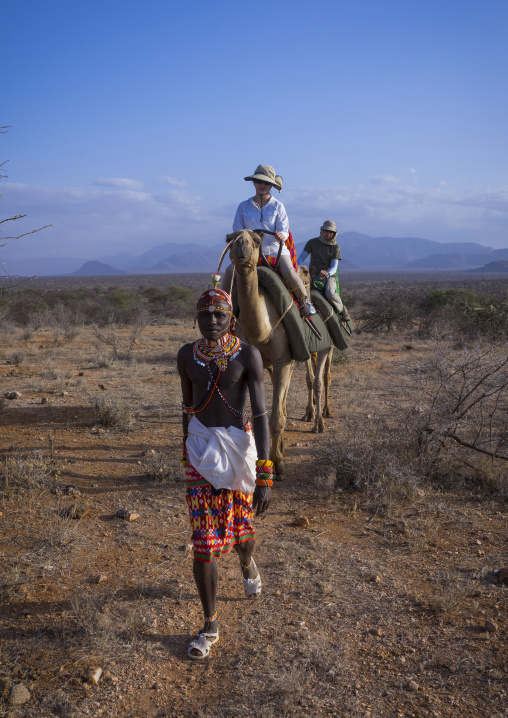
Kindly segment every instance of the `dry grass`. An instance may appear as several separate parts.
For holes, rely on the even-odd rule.
[[[70,344],[55,326],[29,326],[30,338],[15,333],[0,349],[0,369],[10,388],[21,391],[22,398],[5,406],[0,417],[0,441],[10,480],[3,498],[0,541],[2,567],[0,627],[1,680],[29,682],[33,698],[23,709],[24,718],[97,715],[192,716],[289,716],[399,718],[438,716],[461,718],[502,714],[506,705],[506,587],[493,581],[494,571],[503,566],[506,523],[506,473],[502,460],[478,454],[447,436],[440,444],[428,430],[443,438],[450,412],[446,397],[456,396],[483,365],[472,357],[480,345],[456,336],[445,344],[411,334],[355,335],[346,356],[332,366],[332,419],[326,419],[327,434],[315,437],[300,420],[305,404],[304,370],[297,366],[287,404],[290,424],[286,440],[289,479],[275,486],[271,511],[255,522],[258,535],[256,558],[264,583],[262,602],[244,600],[237,558],[233,554],[219,560],[219,611],[221,638],[207,661],[191,663],[186,657],[186,643],[203,621],[194,583],[181,466],[180,387],[174,364],[177,348],[195,337],[190,320],[145,327],[138,344],[132,344],[129,360],[115,358],[113,349],[99,342],[89,326],[82,327]],[[124,409],[138,418],[127,430],[107,431],[105,424],[95,425],[89,397],[108,402],[103,412],[114,417]],[[481,414],[471,407],[473,419],[491,417],[490,445],[500,447],[504,393]],[[106,671],[97,688],[82,681],[92,660]],[[118,325],[100,328],[117,332],[119,350],[130,341],[131,327]],[[485,440],[486,433],[470,434],[473,422],[457,426],[460,438]],[[131,523],[115,516],[120,507],[139,514]],[[66,510],[75,503],[86,510],[78,521]],[[10,353],[24,352],[23,363],[7,365]],[[497,623],[497,631],[488,635],[483,627],[487,618]],[[359,282],[358,307],[371,290]],[[2,697],[0,715],[13,711]],[[41,406],[41,387],[51,403]],[[77,486],[83,496],[65,490]],[[18,453],[16,446],[34,449]]]
[[[95,413],[96,419],[98,423],[105,427],[125,431],[129,429],[133,422],[133,416],[130,406],[115,397],[101,396],[96,396],[91,399],[91,405]]]

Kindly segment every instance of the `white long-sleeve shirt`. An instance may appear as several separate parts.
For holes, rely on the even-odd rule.
[[[289,234],[289,222],[284,205],[278,200],[271,196],[268,203],[261,208],[254,200],[254,196],[239,204],[233,223],[233,231],[237,231],[243,229],[248,229],[253,231],[266,229],[271,232],[281,231],[287,240]],[[277,256],[279,249],[279,241],[274,237],[270,235],[265,235],[263,239],[262,250],[265,255]],[[284,244],[281,254],[289,256],[290,252]]]

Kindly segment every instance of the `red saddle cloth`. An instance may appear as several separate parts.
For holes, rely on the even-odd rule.
[[[292,264],[296,272],[298,269],[296,251],[294,245],[293,237],[292,236],[291,231],[289,231],[289,235],[285,242],[285,246],[286,246],[290,253]],[[269,264],[274,270],[276,263],[277,256],[266,256],[266,259]],[[263,260],[260,255],[258,265],[261,266],[264,264]],[[279,272],[276,273],[280,274]]]

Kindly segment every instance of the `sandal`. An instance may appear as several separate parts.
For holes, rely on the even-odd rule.
[[[245,579],[242,574],[243,585],[246,597],[256,597],[260,595],[262,586],[261,577],[258,570],[257,576],[253,579]],[[257,570],[257,567],[253,559],[250,560],[255,570]]]
[[[192,659],[201,660],[205,658],[209,655],[211,647],[214,644],[219,640],[219,631],[218,630],[214,633],[208,633],[204,631],[200,632],[198,638],[191,641],[188,647],[188,656]],[[192,654],[191,650],[196,650],[200,652],[200,654]]]

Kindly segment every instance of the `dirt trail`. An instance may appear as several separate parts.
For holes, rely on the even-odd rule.
[[[506,564],[506,506],[476,495],[427,493],[388,516],[366,513],[359,497],[334,490],[334,480],[322,457],[332,440],[341,441],[346,406],[367,420],[375,398],[387,391],[384,381],[375,390],[372,376],[391,375],[404,353],[403,347],[384,347],[382,354],[358,342],[348,365],[334,366],[333,419],[327,420],[327,434],[316,436],[300,420],[306,399],[302,367],[296,370],[288,403],[289,422],[286,440],[289,468],[286,481],[276,484],[271,511],[256,521],[257,539],[256,558],[265,586],[261,600],[245,600],[236,556],[220,558],[219,611],[221,638],[206,661],[189,661],[185,647],[202,620],[193,579],[182,469],[179,465],[180,438],[179,387],[173,365],[152,361],[98,368],[80,355],[88,343],[56,348],[41,333],[36,343],[24,342],[29,364],[2,374],[2,387],[19,389],[23,396],[0,413],[0,445],[4,456],[18,449],[53,452],[51,487],[76,486],[82,496],[43,493],[4,502],[0,522],[2,560],[12,573],[17,565],[20,584],[1,605],[0,716],[126,716],[150,718],[204,716],[461,716],[506,716],[506,588],[475,577]],[[127,432],[107,431],[97,425],[87,398],[98,395],[129,401],[137,417]],[[145,479],[147,451],[168,452],[169,481],[157,483]],[[6,701],[10,684],[20,682],[30,687],[32,698],[23,708],[13,709]],[[80,519],[57,522],[56,513],[74,504],[83,512]],[[154,328],[147,338],[153,358],[167,328]],[[105,671],[97,686],[83,680],[91,666]],[[121,507],[140,515],[130,523],[115,516]],[[40,364],[51,351],[56,376]],[[485,620],[493,620],[497,630],[485,632]],[[294,525],[303,516],[309,525]],[[180,328],[173,343],[182,342]]]

